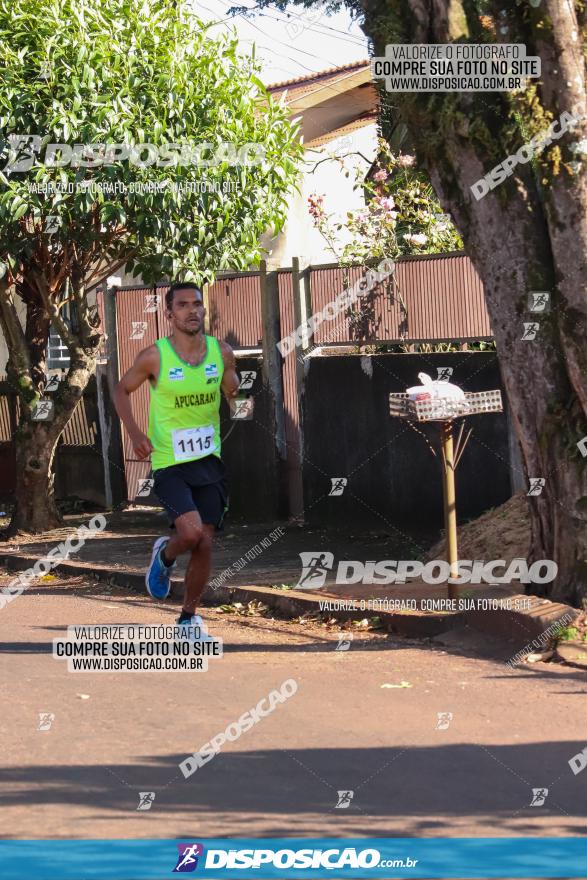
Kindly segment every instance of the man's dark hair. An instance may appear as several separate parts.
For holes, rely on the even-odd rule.
[[[174,293],[179,290],[194,290],[198,292],[203,300],[203,294],[201,288],[196,284],[192,282],[174,282],[166,293],[165,295],[166,307],[171,310],[173,301]]]

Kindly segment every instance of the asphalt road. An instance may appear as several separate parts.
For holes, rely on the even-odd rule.
[[[348,651],[337,650],[339,628],[205,611],[211,632],[224,640],[225,657],[211,661],[208,672],[72,673],[50,654],[52,639],[65,633],[67,625],[173,623],[178,606],[80,580],[52,580],[30,589],[0,612],[2,758],[0,776],[3,805],[2,838],[96,838],[278,836],[551,836],[584,834],[587,828],[587,770],[574,776],[567,762],[587,745],[584,673],[558,665],[511,670],[499,645],[485,646],[489,656],[478,656],[477,649],[356,632]],[[177,765],[288,679],[295,679],[298,691],[186,780]],[[140,792],[155,792],[150,809],[137,811]],[[533,788],[549,789],[543,806],[531,806]],[[346,807],[337,807],[339,790],[354,792]],[[54,716],[48,729],[40,731],[40,712]],[[439,722],[438,713],[453,713],[448,725]]]

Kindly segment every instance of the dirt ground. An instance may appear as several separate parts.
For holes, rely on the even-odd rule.
[[[458,533],[459,559],[504,559],[508,562],[515,558],[527,558],[530,547],[530,525],[527,496],[519,492],[503,504],[490,510],[481,516],[459,527]],[[426,559],[430,560],[445,558],[445,546],[443,537],[429,549]]]

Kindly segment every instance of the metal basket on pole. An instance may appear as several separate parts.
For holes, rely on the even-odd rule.
[[[389,393],[390,415],[414,423],[438,422],[440,429],[439,433],[442,470],[445,533],[446,537],[446,552],[450,570],[448,589],[448,598],[458,598],[458,550],[456,504],[455,471],[472,432],[472,427],[464,436],[465,420],[468,416],[504,411],[500,389],[480,392],[464,392],[464,399],[436,398],[413,400],[405,393]],[[455,444],[453,434],[453,423],[458,419],[463,419]]]

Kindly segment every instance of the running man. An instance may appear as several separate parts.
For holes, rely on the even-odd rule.
[[[170,578],[178,556],[189,551],[190,557],[186,572],[183,609],[176,623],[199,627],[204,638],[207,634],[201,618],[196,611],[210,572],[213,533],[221,528],[228,504],[224,464],[221,460],[220,415],[221,389],[230,404],[237,396],[239,387],[234,354],[230,346],[204,333],[205,310],[202,292],[196,284],[178,282],[171,285],[166,295],[166,312],[173,332],[140,352],[133,365],[122,378],[115,389],[114,404],[131,440],[135,453],[139,459],[151,458],[154,480],[154,491],[167,511],[174,535],[157,538],[145,580],[148,593],[155,599],[166,599],[170,590]],[[133,417],[130,397],[147,379],[150,384],[150,401],[148,436],[142,433]]]

